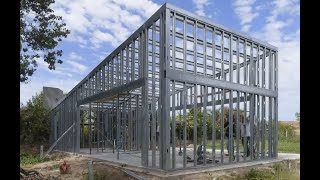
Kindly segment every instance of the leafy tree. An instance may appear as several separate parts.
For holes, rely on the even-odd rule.
[[[57,58],[62,56],[62,50],[57,50],[56,48],[58,44],[62,39],[62,38],[66,38],[70,31],[65,28],[66,24],[62,22],[62,16],[56,16],[50,6],[52,4],[56,1],[53,0],[20,0],[21,5],[20,10],[20,82],[25,82],[26,84],[28,79],[36,70],[37,65],[36,58],[43,58],[46,63],[48,63],[48,68],[54,71],[56,62],[61,64],[62,60]]]
[[[186,116],[187,138],[189,140],[193,140],[194,112],[195,114],[194,108],[190,109]],[[200,142],[203,140],[203,108],[201,111],[201,108],[197,108],[197,141]],[[221,137],[221,109],[216,109],[215,112],[215,123],[216,139],[220,139]],[[213,113],[211,109],[211,111],[207,110],[206,127],[207,125],[207,138],[211,140],[212,134],[212,115]],[[179,139],[179,130],[182,134],[183,130],[183,116],[179,113],[176,117],[176,135]],[[228,121],[229,119],[229,109],[228,107],[224,107],[224,122]],[[244,111],[240,109],[240,122],[244,122]],[[234,119],[236,119],[237,112],[235,108],[233,114]],[[181,138],[183,138],[182,135]]]
[[[20,142],[23,144],[29,144],[33,145],[40,144],[44,144],[48,143],[50,131],[50,126],[49,111],[43,107],[43,94],[42,92],[39,94],[37,94],[27,101],[26,105],[21,107],[20,110]]]
[[[296,120],[300,122],[300,111],[299,113],[297,112],[295,113],[296,119]]]
[[[81,147],[87,146],[87,144],[89,141],[89,126],[81,126],[84,140],[83,140],[82,142],[82,140],[80,141],[81,145]],[[87,111],[80,111],[80,116],[81,120],[80,118],[81,123],[88,124],[89,122],[89,112]],[[86,143],[84,144],[83,145],[83,141]]]

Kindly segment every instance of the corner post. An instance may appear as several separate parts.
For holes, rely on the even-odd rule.
[[[160,130],[160,142],[161,146],[160,153],[160,168],[167,171],[170,167],[170,128],[169,124],[170,119],[169,116],[170,110],[170,106],[169,102],[170,102],[169,80],[166,76],[166,72],[169,68],[170,54],[170,46],[169,42],[170,32],[170,10],[166,7],[160,18],[160,90],[161,104],[160,109],[161,107]]]

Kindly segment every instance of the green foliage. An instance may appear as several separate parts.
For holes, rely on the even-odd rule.
[[[186,116],[187,138],[189,140],[193,140],[194,115],[195,112],[193,108],[191,109],[190,109]],[[203,113],[203,108],[201,111],[201,108],[197,108],[197,141],[202,141],[203,137],[203,124],[204,120]],[[216,111],[215,109],[215,131],[216,139],[220,139],[221,137],[221,109],[217,109]],[[209,110],[207,110],[206,122],[207,134],[207,138],[211,140],[212,134],[213,112]],[[183,116],[179,113],[176,117],[176,133],[178,138],[179,132],[179,130],[182,134],[183,130]],[[229,109],[228,107],[224,107],[224,114],[223,123],[227,122],[229,119]],[[244,118],[244,113],[241,109],[240,112],[240,122],[243,122]],[[236,120],[236,118],[237,112],[235,108],[233,114],[233,119]]]
[[[253,168],[245,175],[245,179],[250,180],[256,180],[275,179],[273,178],[274,174],[268,171],[256,169],[254,168]]]
[[[52,0],[20,0],[21,5],[20,8],[20,82],[24,82],[27,83],[28,77],[32,75],[36,70],[37,64],[36,60],[41,58],[47,63],[50,70],[55,69],[55,62],[62,64],[62,60],[56,58],[62,56],[62,50],[57,50],[56,48],[58,44],[62,39],[67,37],[70,32],[69,30],[65,28],[66,24],[62,22],[62,16],[56,16],[50,6],[56,1]]]
[[[278,124],[278,139],[279,137],[278,146],[278,151],[286,153],[300,153],[300,137],[294,134],[294,127],[286,123],[280,121]],[[217,109],[215,112],[215,119],[216,143],[215,145],[217,149],[221,148],[221,141],[220,143],[221,136],[221,109]],[[187,140],[193,141],[193,129],[194,109],[190,109],[186,116]],[[203,111],[199,107],[197,110],[197,141],[198,143],[202,142],[203,138]],[[207,139],[210,140],[212,136],[212,111],[208,110],[207,113]],[[179,140],[179,130],[182,135],[183,131],[183,117],[180,113],[176,117],[176,136]],[[229,108],[224,107],[224,123],[229,119]],[[240,122],[244,122],[244,112],[240,109]],[[207,147],[210,148],[212,147],[212,142],[207,140]],[[236,111],[235,109],[233,115],[236,120]],[[266,148],[268,145],[268,141],[266,141]],[[241,145],[240,149],[244,148]],[[286,130],[287,132],[287,138],[286,135]],[[183,136],[180,137],[183,138]]]
[[[296,112],[295,114],[296,120],[300,122],[300,112]]]
[[[287,123],[279,121],[278,124],[278,140],[279,138],[278,145],[278,150],[279,152],[288,153],[300,153],[300,136],[295,135],[294,129],[296,128]],[[287,135],[286,137],[286,133],[287,131]]]
[[[278,133],[279,139],[284,139],[293,138],[294,136],[294,127],[287,123],[282,122],[278,122]],[[286,135],[286,131],[287,133],[287,138]]]
[[[21,151],[20,154],[20,162],[22,166],[28,166],[43,162],[45,160],[40,159],[40,156],[38,155],[33,154],[27,151]]]
[[[291,163],[293,167],[290,170],[288,167],[285,163],[278,163],[274,165],[269,168],[260,168],[262,169],[255,168],[249,169],[251,170],[242,177],[239,177],[236,179],[241,180],[243,179],[248,180],[269,180],[284,179],[288,179],[292,180],[296,179],[300,179],[299,176],[297,169],[297,168],[293,166],[297,163],[294,162],[291,162]]]
[[[300,153],[300,137],[298,136],[294,136],[294,137],[286,139],[279,139],[278,144],[278,151],[282,153]]]
[[[48,143],[50,131],[50,123],[49,117],[48,110],[44,108],[43,103],[43,94],[42,92],[39,94],[37,94],[30,99],[28,101],[26,105],[27,106],[22,106],[20,109],[20,142],[23,144],[44,144]]]

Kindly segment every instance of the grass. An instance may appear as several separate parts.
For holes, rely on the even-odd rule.
[[[289,153],[300,153],[300,138],[301,137],[297,136],[296,137],[285,139],[284,138],[279,140],[278,143],[278,152]]]
[[[289,169],[288,162],[282,162],[267,166],[262,166],[245,169],[233,171],[232,172],[220,173],[216,174],[212,172],[207,172],[208,176],[208,179],[213,180],[211,179],[220,180],[230,179],[235,180],[299,180],[300,176],[299,169],[297,161],[292,160],[294,161],[290,161],[291,165]]]
[[[283,153],[300,153],[300,137],[298,136],[294,136],[296,137],[289,137],[291,138],[280,137],[278,141],[278,152]],[[221,141],[219,138],[217,141],[216,139],[215,148],[216,150],[220,150],[221,148]],[[207,141],[207,148],[212,148],[212,142],[209,138]],[[242,151],[243,153],[244,149],[240,139],[239,145],[240,145],[239,149],[241,153]],[[267,153],[268,145],[268,140],[266,140],[265,148]],[[227,146],[225,143],[224,148],[224,150],[227,150]],[[260,152],[261,150],[261,140],[260,142]],[[235,146],[235,151],[236,149],[236,144]]]
[[[269,168],[253,168],[249,170],[250,171],[246,173],[241,175],[238,175],[237,180],[270,180],[285,179],[296,180],[300,179],[300,176],[298,172],[296,167],[294,168],[289,169],[287,165],[286,164],[282,162],[283,163],[278,163],[274,165]]]
[[[50,161],[54,161],[62,159],[68,155],[64,153],[51,153],[43,159],[40,159],[40,145],[21,144],[20,145],[20,164],[23,168],[27,167],[27,168],[32,166],[33,165],[38,164],[44,162]],[[45,153],[45,149],[49,147],[48,146],[47,144],[44,144],[44,151]]]
[[[20,162],[23,167],[29,167],[35,164],[37,164],[43,162],[45,161],[41,159],[40,158],[39,154],[35,154],[30,151],[26,150],[21,150],[20,153]]]
[[[221,148],[221,140],[219,139],[220,140],[216,140],[215,147],[216,150],[220,150]],[[212,140],[207,140],[207,148],[212,148]],[[241,141],[240,139],[239,146],[240,144],[239,150],[242,152],[244,150],[242,144],[241,145]],[[225,145],[224,146],[224,150],[228,150],[227,149],[226,141],[224,141]],[[235,145],[235,151],[236,149],[236,144]],[[234,142],[236,143],[236,141]]]
[[[257,169],[252,168],[246,175],[245,173],[244,179],[249,180],[262,180],[273,179],[274,173],[273,175],[272,171],[267,170]],[[239,178],[239,180],[241,179],[243,178]]]

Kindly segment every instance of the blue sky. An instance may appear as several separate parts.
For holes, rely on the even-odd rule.
[[[73,88],[80,81],[110,53],[128,37],[139,27],[163,4],[167,2],[184,9],[197,14],[229,28],[243,32],[251,36],[265,41],[279,48],[279,120],[293,120],[295,112],[300,112],[300,0],[262,0],[258,1],[254,0],[216,0],[212,1],[206,0],[187,0],[183,1],[161,0],[118,0],[114,1],[110,0],[56,0],[56,2],[52,7],[57,15],[61,15],[72,33],[58,45],[63,51],[63,57],[64,63],[56,65],[56,70],[51,71],[47,68],[47,64],[40,58],[38,61],[39,66],[28,84],[20,83],[20,100],[23,104],[34,95],[42,90],[43,86],[57,87],[67,92]]]

